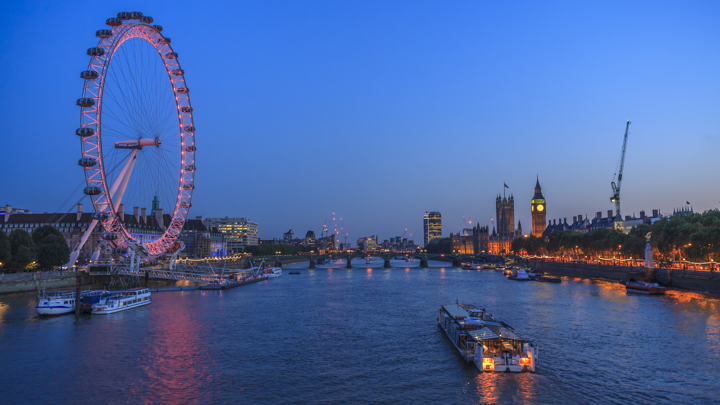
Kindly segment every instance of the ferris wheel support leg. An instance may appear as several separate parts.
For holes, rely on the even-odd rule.
[[[110,193],[113,197],[113,209],[117,210],[121,202],[132,172],[134,167],[135,162],[139,151],[139,149],[133,149],[123,170],[120,174],[116,180],[115,184],[113,184],[113,188],[118,190],[115,196],[115,190],[111,190]],[[121,183],[117,184],[119,180]]]
[[[135,148],[131,153],[125,166],[111,188],[110,195],[114,195],[116,191],[118,191],[117,198],[113,198],[114,204],[114,208],[116,211],[118,207],[126,188],[139,150]],[[82,248],[97,225],[98,221],[97,219],[93,219],[84,234],[81,240],[75,249],[71,252],[69,261],[66,265],[66,267],[71,268],[74,266],[78,258]]]

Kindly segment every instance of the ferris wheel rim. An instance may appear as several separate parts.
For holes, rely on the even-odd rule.
[[[126,248],[133,244],[135,249],[139,246],[149,255],[156,256],[168,250],[179,237],[189,212],[194,188],[195,160],[195,131],[192,108],[183,71],[180,66],[177,54],[170,45],[170,40],[161,34],[162,27],[152,24],[152,18],[143,16],[141,12],[118,13],[118,18],[111,18],[107,20],[110,29],[99,30],[95,35],[101,38],[97,46],[88,49],[87,53],[91,58],[87,70],[80,74],[84,80],[83,97],[76,102],[81,108],[81,125],[76,132],[81,138],[82,159],[78,162],[84,169],[87,187],[85,191],[91,198],[96,214],[101,222],[105,233],[114,234],[118,237],[110,242],[116,246]],[[133,237],[120,219],[108,181],[104,155],[102,149],[102,114],[103,98],[108,70],[113,57],[123,44],[131,39],[144,40],[156,50],[165,67],[175,100],[179,126],[176,136],[180,137],[180,171],[177,195],[170,222],[167,226],[162,218],[160,225],[165,231],[155,242],[143,243]]]

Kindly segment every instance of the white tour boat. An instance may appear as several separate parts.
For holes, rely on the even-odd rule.
[[[512,327],[494,318],[483,309],[478,308],[473,305],[456,303],[442,306],[438,312],[438,324],[446,333],[456,348],[467,362],[473,362],[480,371],[489,372],[535,372],[538,354],[538,346],[534,343],[519,336]]]
[[[150,290],[146,288],[135,288],[133,289],[111,293],[111,296],[106,298],[101,299],[98,303],[92,305],[92,313],[100,315],[103,314],[109,314],[149,304],[151,303]]]
[[[72,313],[75,309],[75,302],[76,296],[75,292],[69,291],[61,291],[43,292],[36,307],[36,309],[39,315],[58,315]],[[81,292],[81,299],[86,296],[104,292],[87,290]]]
[[[273,278],[282,276],[282,268],[280,267],[269,267],[265,269],[265,276],[270,277],[268,278]]]
[[[36,308],[39,315],[57,315],[71,313],[75,310],[75,293],[70,291],[55,291],[53,292],[43,292],[43,295],[40,297],[39,302]]]
[[[530,281],[531,279],[528,275],[524,269],[518,269],[508,276],[508,279],[518,281]]]

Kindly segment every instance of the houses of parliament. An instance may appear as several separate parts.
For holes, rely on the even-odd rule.
[[[478,224],[472,228],[463,230],[461,234],[450,234],[454,252],[461,254],[480,254],[484,253],[497,254],[510,252],[512,240],[523,236],[522,224],[518,221],[516,230],[515,224],[514,195],[506,196],[497,194],[496,199],[496,223],[491,234],[488,226],[482,226]],[[539,178],[537,178],[533,197],[531,201],[532,235],[541,237],[546,228],[546,205],[539,182]]]

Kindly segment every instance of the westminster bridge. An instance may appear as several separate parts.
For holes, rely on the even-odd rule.
[[[474,255],[468,254],[458,254],[404,253],[400,252],[366,253],[359,253],[337,252],[339,253],[319,254],[283,255],[255,256],[251,258],[255,261],[263,260],[267,263],[274,263],[275,268],[284,265],[308,262],[311,269],[315,267],[318,260],[324,261],[330,259],[346,259],[346,268],[352,268],[352,259],[381,258],[384,262],[384,268],[392,268],[390,260],[396,257],[404,257],[416,259],[420,262],[419,268],[428,268],[428,261],[433,260],[450,262],[453,267],[461,267],[463,263],[479,264],[484,263],[496,263],[505,261],[503,257],[489,254]]]

